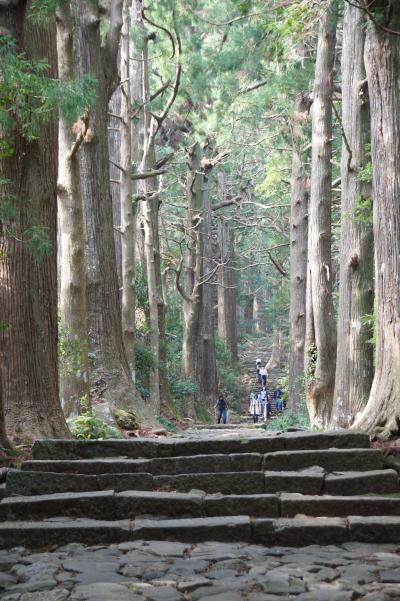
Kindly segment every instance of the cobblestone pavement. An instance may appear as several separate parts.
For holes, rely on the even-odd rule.
[[[181,543],[153,541],[149,542],[138,541],[107,546],[87,546],[73,543],[50,552],[32,553],[20,547],[0,552],[0,601],[238,601],[244,599],[248,601],[280,601],[292,599],[299,601],[387,601],[400,600],[400,546],[350,543],[339,546],[312,546],[301,548],[266,547],[241,544],[201,543],[191,546]]]

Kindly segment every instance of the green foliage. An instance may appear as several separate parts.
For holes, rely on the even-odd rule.
[[[153,371],[155,366],[155,360],[150,348],[146,345],[138,341],[135,347],[135,370],[138,375],[142,378],[149,377],[151,371]]]
[[[357,196],[355,199],[354,220],[360,225],[371,226],[373,225],[373,202],[371,197],[365,198],[361,196]]]
[[[29,249],[36,259],[39,261],[43,260],[45,256],[50,254],[52,250],[53,246],[48,234],[48,228],[32,225],[24,233],[24,239],[26,242]]]
[[[86,395],[80,399],[80,406],[83,411],[80,415],[67,420],[71,432],[76,438],[85,440],[94,439],[123,438],[123,436],[117,428],[110,426],[101,420],[95,417],[92,410],[89,405],[89,401]]]
[[[137,306],[141,308],[145,311],[148,311],[148,298],[147,279],[141,263],[137,263],[135,271],[135,280],[134,285],[135,289]]]
[[[370,339],[366,342],[373,345],[374,347],[376,344],[376,316],[375,312],[372,313],[363,315],[361,320],[363,325],[368,329],[371,335]]]
[[[297,428],[310,429],[310,423],[308,413],[307,411],[299,411],[298,413],[294,413],[286,409],[281,415],[279,415],[269,422],[262,424],[262,428],[268,431],[285,431],[291,428]]]
[[[309,360],[308,369],[305,375],[305,383],[310,382],[314,379],[317,361],[317,348],[315,344],[311,345],[307,348],[307,353]]]
[[[16,200],[15,195],[9,193],[3,192],[0,198],[0,221],[9,221],[14,219],[16,214],[16,209],[15,204]],[[3,190],[10,182],[9,180],[0,177],[0,186]]]
[[[371,149],[371,144],[367,144],[366,146],[365,144],[365,154],[368,160],[361,170],[359,171],[358,176],[359,181],[367,183],[371,183],[372,181],[372,170]]]
[[[198,391],[198,386],[196,382],[189,378],[187,379],[176,379],[171,382],[170,383],[171,392],[174,399],[182,400],[188,396],[195,395]]]
[[[65,374],[71,374],[82,369],[82,358],[87,351],[87,340],[78,338],[76,334],[72,331],[70,329],[59,327],[58,344],[58,349],[59,369]],[[81,399],[81,405],[84,400],[85,399]]]
[[[177,432],[177,428],[176,425],[169,420],[162,416],[157,416],[158,421],[162,424],[167,431],[172,432]]]
[[[225,396],[230,404],[235,401],[239,401],[243,395],[243,389],[239,380],[240,370],[237,365],[233,360],[223,340],[217,335],[215,337],[217,367],[219,387],[219,393]]]
[[[54,16],[57,8],[61,2],[65,2],[67,0],[32,0],[29,10],[29,18],[34,22],[38,22],[45,23],[50,21]]]
[[[13,147],[12,137],[17,129],[29,142],[38,137],[41,125],[56,115],[58,109],[66,119],[73,120],[93,101],[96,79],[90,74],[78,80],[63,82],[49,77],[49,65],[45,60],[29,59],[23,54],[18,54],[15,49],[15,42],[9,35],[0,36],[0,126],[10,137],[4,139],[0,151],[3,156],[12,154]]]

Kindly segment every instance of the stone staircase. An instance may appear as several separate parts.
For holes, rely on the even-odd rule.
[[[260,391],[260,386],[258,383],[256,372],[256,358],[260,358],[264,366],[271,356],[272,346],[272,336],[266,336],[254,338],[249,337],[246,341],[246,343],[239,353],[239,361],[242,371],[245,375],[243,381],[246,392],[246,400],[242,410],[246,413],[248,406],[248,399],[251,392]],[[268,376],[267,385],[270,395],[271,402],[272,416],[276,415],[275,404],[272,394],[276,386],[286,374],[283,364],[281,367],[268,369]]]
[[[228,430],[223,434],[181,438],[90,441],[64,440],[37,441],[33,448],[33,460],[24,462],[20,469],[8,470],[4,497],[0,503],[0,547],[8,548],[20,545],[33,548],[77,542],[97,545],[142,540],[163,540],[193,543],[204,541],[242,542],[266,545],[302,546],[354,542],[397,543],[400,539],[400,489],[397,471],[385,468],[382,450],[369,448],[369,437],[363,433],[347,432],[267,434],[239,428],[235,434]]]

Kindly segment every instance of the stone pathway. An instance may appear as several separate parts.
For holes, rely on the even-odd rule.
[[[208,542],[190,545],[175,542],[153,541],[137,541],[107,546],[84,546],[75,542],[49,552],[31,553],[20,547],[0,553],[0,600],[5,601],[239,601],[280,601],[294,599],[298,601],[392,601],[400,598],[400,549],[394,545],[374,545],[350,543],[339,546],[310,546],[299,549],[284,547],[267,547],[252,545]]]
[[[400,489],[398,471],[386,468],[383,451],[369,448],[368,435],[354,432],[298,433],[266,433],[244,428],[195,431],[166,439],[86,441],[41,441],[34,444],[33,460],[24,462],[19,470],[9,470],[0,510],[0,600],[13,601],[238,601],[270,601],[286,599],[317,601],[379,601],[400,600]]]

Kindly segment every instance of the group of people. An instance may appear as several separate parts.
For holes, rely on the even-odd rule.
[[[253,419],[256,424],[261,417],[265,422],[271,418],[272,409],[271,402],[267,387],[267,380],[268,374],[266,366],[262,368],[261,359],[256,358],[257,374],[257,382],[263,387],[258,393],[255,391],[250,394],[250,403],[249,412]],[[228,403],[221,394],[215,404],[216,419],[218,424],[222,423],[226,424],[228,420]],[[273,395],[276,412],[281,413],[285,407],[282,398],[282,387],[276,386]]]
[[[264,422],[270,419],[272,410],[271,401],[267,387],[267,378],[268,376],[267,367],[262,367],[261,358],[256,358],[257,378],[257,383],[263,387],[258,393],[255,391],[250,394],[250,401],[249,412],[253,419],[254,424],[258,422],[259,418],[263,418]],[[283,412],[282,390],[278,385],[274,391],[273,396],[275,404],[275,408],[278,413]]]

